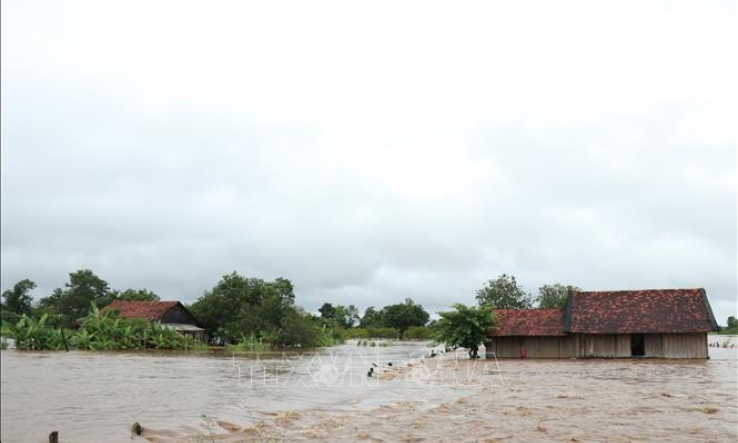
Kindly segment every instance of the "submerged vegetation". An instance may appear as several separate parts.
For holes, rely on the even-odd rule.
[[[488,324],[480,318],[499,308],[563,307],[569,293],[577,288],[573,286],[557,284],[541,286],[537,297],[524,291],[512,275],[502,274],[477,291],[477,300],[482,307],[440,313],[441,319],[432,321],[424,307],[407,297],[402,303],[391,304],[381,308],[367,307],[361,316],[356,306],[324,303],[315,314],[309,313],[295,303],[294,285],[287,278],[278,278],[272,281],[245,277],[235,271],[224,276],[188,308],[204,329],[211,345],[222,345],[234,351],[255,352],[272,349],[332,346],[356,338],[360,346],[386,342],[381,340],[438,340],[453,346],[469,347],[473,352],[477,337]],[[3,302],[0,307],[4,337],[15,338],[18,349],[148,349],[187,349],[205,345],[164,326],[139,319],[120,318],[112,311],[105,309],[113,300],[158,301],[160,296],[146,289],[114,290],[106,281],[86,268],[69,274],[69,282],[34,304],[30,292],[37,287],[34,281],[24,279],[2,293]],[[738,322],[731,318],[724,333],[738,333]]]
[[[42,315],[39,320],[23,315],[16,325],[10,327],[10,335],[15,341],[16,349],[35,350],[60,350],[73,348],[86,350],[139,349],[189,349],[202,347],[204,345],[190,336],[183,335],[157,322],[149,322],[138,319],[134,320],[119,318],[114,310],[101,310],[92,305],[89,313],[83,320],[78,331],[71,331],[49,325],[47,314]]]

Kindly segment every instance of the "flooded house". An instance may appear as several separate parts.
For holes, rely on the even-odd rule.
[[[639,357],[666,358],[708,358],[707,333],[718,328],[704,289],[662,289],[657,290],[599,291],[576,291],[569,294],[566,307],[562,309],[500,309],[496,311],[497,327],[489,336],[486,344],[486,357],[541,358],[586,358],[591,357],[614,358]]]
[[[205,331],[197,320],[187,308],[180,301],[137,301],[115,300],[105,309],[110,309],[119,311],[120,315],[125,318],[140,318],[150,321],[159,321],[162,325],[173,329],[182,334],[191,336],[204,342],[206,338]]]

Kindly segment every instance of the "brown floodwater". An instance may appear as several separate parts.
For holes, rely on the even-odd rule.
[[[349,344],[332,348],[302,352],[231,355],[221,351],[177,353],[173,352],[26,352],[7,350],[1,353],[0,437],[4,443],[46,441],[49,431],[59,430],[62,442],[130,442],[129,425],[138,420],[145,428],[144,436],[153,442],[202,441],[263,441],[664,441],[736,441],[738,421],[737,349],[710,348],[710,360],[481,360],[474,362],[446,354],[434,359],[421,358],[431,350],[425,344],[396,342],[387,347],[366,348]],[[366,373],[372,362],[379,365],[370,379]]]

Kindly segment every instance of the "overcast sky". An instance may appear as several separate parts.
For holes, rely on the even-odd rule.
[[[295,283],[298,304],[314,311],[322,302],[382,306],[410,296],[433,312],[456,302],[473,303],[475,289],[502,273],[514,274],[530,293],[545,283],[573,284],[588,290],[646,288],[705,287],[719,322],[736,313],[736,99],[736,2],[406,2],[200,1],[2,1],[2,290],[27,277],[37,282],[37,299],[68,281],[68,272],[89,267],[117,289],[147,287],[165,298],[192,302],[230,271],[267,279],[284,276]]]

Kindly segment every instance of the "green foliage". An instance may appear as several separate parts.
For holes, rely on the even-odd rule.
[[[37,320],[23,315],[17,324],[11,327],[11,336],[15,341],[15,345],[17,349],[33,350],[44,350],[42,349],[57,350],[64,349],[64,342],[61,334],[61,330],[50,327],[46,323],[48,317],[45,315]]]
[[[129,301],[159,301],[160,297],[155,293],[144,288],[145,289],[127,289],[121,292],[115,292],[114,299],[117,299]]]
[[[578,287],[556,283],[552,285],[545,285],[539,288],[539,293],[536,299],[537,304],[539,308],[565,308],[568,298],[568,294],[571,292],[580,290]]]
[[[3,328],[16,324],[20,319],[21,315],[6,309],[0,309],[0,321]]]
[[[12,289],[7,290],[2,293],[2,297],[4,300],[2,307],[3,314],[5,315],[5,311],[9,311],[8,314],[15,314],[19,316],[31,314],[32,302],[32,297],[29,292],[37,287],[35,283],[27,278],[16,283]]]
[[[338,326],[345,328],[350,328],[357,324],[359,321],[358,309],[354,305],[350,305],[347,307],[340,305],[336,306],[336,321]]]
[[[102,311],[92,303],[89,313],[83,320],[80,329],[68,337],[68,344],[78,349],[90,350],[131,349],[189,349],[204,346],[190,336],[182,335],[170,328],[163,326],[158,322],[150,323],[140,319],[123,319],[118,317],[116,312],[107,310]],[[47,324],[48,315],[43,315],[38,321],[25,315],[16,325],[11,328],[11,336],[16,340],[16,348],[34,350],[41,349],[60,350],[65,348],[65,336],[61,329],[55,328]]]
[[[315,347],[322,346],[326,341],[334,343],[342,337],[330,335],[331,339],[327,338],[322,330],[308,317],[291,310],[284,317],[280,327],[277,331],[272,341],[272,345],[279,348],[290,347]]]
[[[212,290],[206,292],[189,308],[194,316],[199,319],[211,336],[221,340],[226,344],[236,343],[241,337],[253,334],[278,341],[286,340],[282,330],[286,318],[295,312],[293,286],[289,280],[280,278],[270,282],[254,278],[246,278],[234,272],[223,277]],[[298,327],[293,320],[290,326]]]
[[[483,305],[478,307],[468,307],[462,304],[453,304],[454,310],[446,312],[439,313],[440,319],[435,323],[436,335],[436,339],[449,347],[462,347],[467,349],[471,358],[476,358],[479,346],[485,339],[488,333],[492,330],[495,325],[496,320],[491,308],[487,305]]]
[[[86,315],[91,303],[101,307],[110,303],[112,296],[108,283],[94,274],[91,270],[85,269],[70,274],[70,282],[65,285],[66,289],[56,288],[51,296],[40,299],[39,308],[42,314],[47,314],[59,322],[58,326],[71,327],[76,320]]]
[[[386,306],[381,313],[384,325],[391,328],[397,329],[402,337],[407,329],[414,326],[423,326],[429,321],[429,314],[425,311],[421,305],[417,304],[411,299],[407,298],[404,303]]]
[[[738,320],[735,316],[730,316],[727,320],[727,327],[721,330],[720,333],[733,335],[734,334],[738,334]]]
[[[352,339],[361,339],[370,338],[370,334],[368,329],[362,328],[350,328],[343,331],[343,337],[345,340]]]
[[[226,346],[228,350],[233,351],[262,351],[266,350],[270,348],[269,344],[264,342],[263,338],[257,337],[253,334],[248,337],[242,336],[240,341],[235,344],[230,344]]]
[[[403,336],[403,340],[429,340],[433,338],[433,331],[428,327],[409,327]]]
[[[353,304],[346,307],[342,305],[338,305],[334,307],[331,303],[324,303],[318,311],[321,313],[321,319],[325,325],[332,327],[350,328],[359,322],[358,310]]]
[[[728,328],[733,329],[738,328],[738,319],[737,319],[731,315],[732,316],[728,317]]]
[[[329,320],[331,320],[335,319],[336,314],[336,310],[331,303],[326,302],[320,307],[318,311],[320,312],[322,318]]]
[[[393,328],[380,327],[382,328],[366,328],[368,332],[370,338],[398,339],[400,338],[400,332]]]
[[[367,328],[371,328],[384,327],[385,325],[383,320],[381,311],[377,311],[373,306],[370,306],[365,309],[364,314],[361,318],[360,323],[361,327]]]
[[[532,296],[524,291],[517,283],[515,277],[502,274],[497,279],[488,281],[483,288],[476,291],[476,299],[480,305],[489,305],[496,309],[526,309],[532,307]]]

